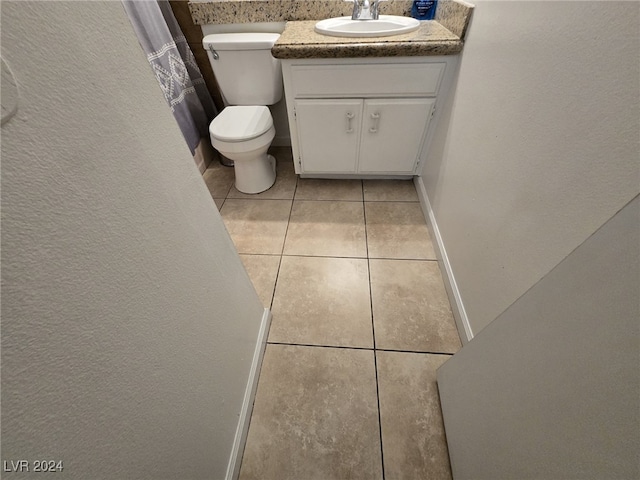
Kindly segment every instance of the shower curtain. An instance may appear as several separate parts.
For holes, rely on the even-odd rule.
[[[124,7],[174,116],[193,155],[202,138],[209,139],[208,126],[217,113],[216,108],[206,86],[193,54],[167,0],[121,0]]]

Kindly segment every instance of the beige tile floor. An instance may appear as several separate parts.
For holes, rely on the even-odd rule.
[[[295,174],[290,149],[272,149],[278,160],[276,185],[260,195],[243,195],[233,187],[233,169],[214,164],[203,175],[260,298],[274,313],[240,473],[241,480],[450,479],[451,475],[436,382],[436,369],[461,347],[431,241],[412,181],[380,181],[299,179]]]

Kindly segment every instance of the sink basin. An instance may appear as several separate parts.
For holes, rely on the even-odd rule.
[[[380,15],[378,20],[352,20],[350,16],[332,18],[319,21],[315,26],[315,31],[321,34],[330,36],[351,37],[375,37],[390,36],[407,33],[417,30],[420,25],[419,21],[410,17],[387,15]]]

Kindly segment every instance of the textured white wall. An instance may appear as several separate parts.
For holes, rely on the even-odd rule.
[[[499,2],[478,0],[463,53],[458,81],[443,127],[434,140],[436,154],[424,167],[423,178],[466,310],[474,334],[480,331],[627,203],[639,191],[640,65],[640,5],[636,2],[544,2]]]
[[[227,468],[263,310],[141,50],[120,2],[2,2],[2,54],[16,76],[21,95],[18,113],[2,130],[2,460],[63,459],[64,478],[153,479],[221,479]]]
[[[640,478],[640,381],[639,320],[638,284],[640,277],[640,196],[636,198],[609,221],[438,370],[438,381],[454,478],[458,480],[518,480],[559,479],[628,480]]]

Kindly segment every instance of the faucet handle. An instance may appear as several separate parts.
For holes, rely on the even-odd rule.
[[[372,0],[371,9],[371,16],[374,20],[379,18],[379,3],[385,1],[389,1],[387,0]]]
[[[355,20],[359,18],[360,12],[360,0],[343,0],[346,2],[352,2],[353,4],[352,19]]]

